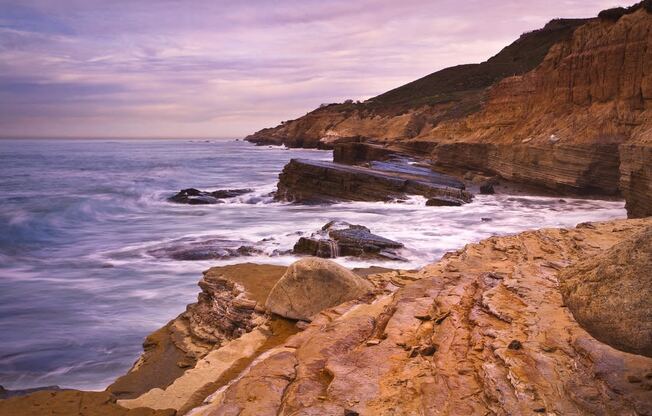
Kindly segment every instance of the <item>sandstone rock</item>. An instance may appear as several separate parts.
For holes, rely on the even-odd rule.
[[[647,143],[632,144],[630,143],[621,145],[619,149],[621,161],[620,168],[620,187],[626,199],[626,206],[629,218],[639,218],[648,216],[652,216],[652,139]]]
[[[458,200],[464,203],[471,201],[471,195],[461,188],[451,187],[447,179],[439,179],[431,175],[427,176],[397,172],[390,172],[356,166],[352,166],[320,161],[292,159],[285,167],[279,177],[278,187],[275,199],[303,203],[320,203],[335,202],[343,200],[356,201],[388,201],[404,198],[408,195],[422,195],[428,197],[445,197]]]
[[[365,162],[375,161],[388,159],[398,154],[396,152],[380,145],[362,142],[351,142],[347,143],[342,143],[334,145],[333,158],[333,162],[347,164],[358,164]]]
[[[621,350],[652,357],[652,226],[620,243],[604,253],[586,260],[565,270],[560,276],[561,288],[565,303],[569,307],[577,321],[592,335],[599,340]]]
[[[59,391],[41,391],[27,396],[10,398],[5,400],[0,400],[0,414],[10,416],[57,416],[64,415],[95,416],[175,416],[175,409],[168,409],[156,410],[144,408],[127,409],[116,404],[116,400],[109,392],[89,392],[73,390],[61,390]]]
[[[270,414],[301,415],[343,415],[347,411],[363,415],[429,415],[544,414],[571,415],[652,414],[652,358],[619,351],[595,339],[579,326],[563,303],[557,280],[558,267],[552,264],[571,264],[597,256],[646,227],[652,226],[652,219],[597,223],[569,230],[550,229],[492,238],[445,255],[442,260],[419,271],[400,274],[410,278],[395,292],[382,291],[373,303],[347,302],[319,313],[306,328],[269,353],[232,383],[225,385],[207,407],[198,409],[193,415],[227,414],[227,408],[253,415],[262,403]],[[250,396],[243,394],[249,384],[256,392]],[[287,355],[281,360],[271,358],[282,352]],[[427,314],[437,318],[430,320],[417,319]],[[268,374],[273,384],[264,388]],[[219,408],[225,413],[211,413]],[[266,365],[269,371],[258,371]]]
[[[168,199],[171,202],[195,205],[214,204],[224,202],[220,200],[231,198],[252,192],[252,189],[233,189],[219,190],[210,192],[198,190],[194,188],[188,188],[181,191]]]
[[[312,316],[324,309],[335,306],[349,300],[357,298],[369,292],[372,287],[370,283],[354,274],[347,269],[331,261],[317,258],[307,258],[298,261],[289,266],[283,277],[278,281],[269,294],[265,306],[271,312],[284,317],[299,320],[310,320]]]
[[[652,123],[652,74],[648,69],[652,56],[652,16],[649,0],[630,8],[605,13],[610,19],[554,20],[542,29],[527,34],[484,63],[447,68],[358,105],[329,106],[275,128],[262,131],[247,138],[253,141],[269,137],[292,146],[314,143],[328,131],[335,135],[367,137],[362,142],[385,143],[393,150],[399,149],[423,157],[431,157],[439,166],[466,171],[471,170],[499,176],[505,179],[572,193],[615,195],[621,192],[626,197],[629,215],[634,218],[652,215],[652,174],[650,170],[650,134]]]

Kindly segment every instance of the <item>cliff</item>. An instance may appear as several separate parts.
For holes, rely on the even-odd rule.
[[[542,29],[526,34],[485,63],[448,68],[359,104],[352,103],[326,106],[299,118],[248,136],[247,140],[258,143],[282,143],[292,147],[332,147],[335,142],[364,141],[428,157],[435,169],[475,170],[513,180],[566,192],[614,195],[620,193],[626,198],[628,211],[633,218],[652,214],[652,175],[650,168],[652,137],[652,4],[649,0],[627,10],[605,13],[595,19],[555,20]]]

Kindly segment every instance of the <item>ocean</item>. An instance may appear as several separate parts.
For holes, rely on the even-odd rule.
[[[336,260],[347,267],[379,266],[412,269],[438,260],[445,252],[491,236],[544,227],[573,226],[578,223],[626,217],[624,202],[538,196],[478,195],[471,204],[460,207],[426,207],[424,198],[414,197],[403,203],[344,203],[327,206],[304,206],[274,202],[270,194],[275,188],[278,173],[291,158],[331,160],[332,152],[251,145],[243,141],[225,140],[0,140],[0,345],[0,384],[9,390],[51,385],[71,388],[101,390],[130,368],[141,352],[144,337],[182,312],[187,304],[196,300],[201,272],[212,266],[243,262],[289,264],[298,258],[284,253],[303,235],[308,235],[333,219],[366,225],[373,233],[405,243],[404,262],[372,262],[343,258]],[[261,250],[259,255],[222,260],[183,261],[156,255],[165,249],[208,240],[221,240],[234,248],[248,244]],[[255,191],[216,205],[186,205],[170,203],[166,199],[185,187],[206,190],[249,187]]]

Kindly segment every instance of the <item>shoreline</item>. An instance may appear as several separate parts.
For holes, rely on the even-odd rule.
[[[619,220],[609,221],[602,223],[593,223],[581,224],[573,229],[546,229],[534,231],[528,231],[511,236],[497,237],[492,237],[477,243],[468,244],[463,250],[459,250],[447,253],[439,262],[428,265],[421,269],[409,272],[403,271],[370,270],[361,272],[360,275],[371,281],[380,292],[376,295],[375,300],[368,303],[358,301],[341,305],[335,308],[331,312],[325,311],[320,314],[321,318],[315,318],[312,323],[297,325],[292,324],[280,332],[279,329],[264,329],[266,324],[260,324],[262,329],[253,329],[253,331],[244,333],[233,340],[243,339],[244,345],[250,345],[244,339],[259,331],[272,331],[268,334],[278,333],[279,337],[277,341],[272,341],[271,344],[267,341],[262,344],[257,340],[253,345],[259,345],[252,350],[245,348],[239,350],[244,351],[250,351],[246,355],[231,361],[232,364],[228,364],[221,370],[223,375],[219,376],[216,380],[206,384],[210,379],[201,379],[200,385],[190,384],[192,392],[185,389],[179,391],[186,391],[186,398],[179,402],[165,402],[162,397],[166,397],[165,390],[161,390],[161,396],[151,401],[143,400],[143,397],[129,405],[132,400],[120,399],[120,396],[125,394],[124,390],[120,390],[120,379],[116,380],[115,387],[109,386],[107,391],[112,393],[113,401],[119,399],[115,405],[119,407],[119,409],[132,408],[136,409],[139,405],[146,404],[149,408],[153,407],[162,411],[166,408],[165,403],[168,403],[172,407],[176,407],[178,416],[184,414],[192,409],[198,408],[191,414],[196,415],[208,414],[209,409],[219,408],[225,399],[224,392],[225,392],[244,382],[242,376],[248,372],[253,371],[264,362],[279,354],[287,354],[282,351],[293,351],[296,347],[292,347],[288,350],[288,346],[303,342],[306,343],[311,338],[304,334],[319,331],[320,327],[328,322],[340,320],[350,315],[353,317],[360,312],[351,315],[352,311],[360,308],[364,309],[376,310],[375,315],[387,308],[382,307],[378,310],[379,305],[384,305],[388,302],[396,301],[396,297],[400,293],[404,292],[409,293],[416,291],[423,290],[425,282],[435,282],[438,280],[432,280],[432,276],[437,273],[444,273],[453,285],[459,280],[461,276],[465,276],[465,267],[479,267],[465,257],[478,250],[476,247],[488,247],[493,254],[493,258],[498,263],[492,263],[492,261],[483,258],[481,268],[483,270],[488,270],[492,268],[488,265],[495,264],[492,272],[502,276],[504,264],[510,265],[512,260],[506,260],[513,257],[511,245],[523,238],[527,239],[535,239],[537,242],[542,236],[547,235],[554,236],[555,245],[562,241],[569,241],[574,244],[578,243],[586,250],[594,255],[603,252],[616,242],[630,235],[637,230],[647,229],[652,229],[652,219],[645,220]],[[251,299],[255,303],[263,298],[267,289],[261,289],[255,281],[250,279],[254,274],[260,278],[261,271],[271,267],[275,274],[276,278],[280,277],[285,268],[281,266],[270,266],[250,264],[240,264],[235,266],[217,267],[210,270],[205,274],[204,279],[222,279],[225,277],[224,272],[227,271],[231,273],[232,277],[226,280],[236,283],[236,287],[241,287],[237,290],[243,291],[247,294],[245,298],[235,296],[228,299],[222,297],[220,302],[227,302],[223,305],[228,305],[236,299],[240,299],[237,304],[247,304],[245,308],[253,308],[252,311],[256,311],[256,306],[250,305],[246,299]],[[546,270],[550,276],[554,276],[558,270],[562,270],[568,266],[575,264],[575,261],[568,262],[563,259],[564,255],[576,255],[571,252],[565,254],[549,251],[544,248],[543,251],[539,251],[539,256],[534,257],[534,263],[538,264],[539,270]],[[145,343],[145,350],[144,354],[139,361],[141,363],[149,361],[155,366],[159,365],[168,366],[173,363],[169,361],[166,365],[164,360],[160,360],[160,354],[157,359],[156,354],[151,355],[152,347],[156,349],[161,348],[161,342],[171,338],[167,335],[162,338],[157,338],[156,334],[173,324],[178,318],[177,318],[153,334],[154,338],[148,337],[149,341]],[[0,401],[0,410],[5,406],[10,406],[3,409],[13,409],[13,406],[27,406],[35,400],[42,400],[42,396],[45,392],[31,394],[23,397]],[[193,370],[202,359],[201,358],[194,363],[187,361],[183,363],[180,367],[178,362],[174,362],[175,365],[183,370],[179,376],[174,379],[177,384],[185,375],[199,370]],[[209,368],[215,365],[216,362],[220,362],[220,354],[227,354],[219,352],[228,347],[229,342],[227,342],[224,347],[215,347],[212,353],[211,364],[207,367],[200,368]],[[49,392],[50,396],[48,403],[58,403],[59,398],[76,391],[74,390],[61,391]],[[368,349],[373,349],[377,344],[384,345],[386,341],[381,337],[378,343],[372,337],[372,341],[368,341],[362,340],[362,346],[357,348]],[[420,301],[412,306],[401,306],[401,308],[408,308],[410,314],[419,315],[419,311],[427,304]],[[647,365],[652,371],[652,359],[647,359],[640,356],[636,356],[636,360],[644,360],[638,365],[642,365],[641,369],[645,369]],[[435,358],[442,353],[448,354],[446,350],[442,350],[441,341],[437,341],[437,351],[435,354]],[[142,378],[138,381],[138,375],[136,378],[131,380],[134,385],[143,386],[147,385]],[[639,401],[652,394],[641,389],[639,393],[631,393],[634,394],[644,394],[638,399],[633,399]],[[158,377],[158,387],[165,388],[169,386],[170,382],[160,383],[161,379]],[[529,352],[533,347],[532,342],[538,343],[542,341],[530,339],[527,349]],[[499,303],[493,307],[498,307],[502,308],[506,307],[504,300],[496,299]],[[619,387],[630,386],[636,389],[632,391],[637,392],[638,385],[629,383]],[[326,404],[331,400],[341,400],[333,397],[331,393],[327,395]],[[402,341],[392,341],[396,344],[387,344],[390,345],[398,345],[399,350],[402,349]],[[401,323],[401,334],[410,327]],[[503,312],[496,311],[497,316],[503,316],[499,319],[507,319]],[[134,397],[141,396],[141,391],[129,394]],[[204,288],[204,301],[209,300],[205,297],[207,286],[199,285]],[[134,377],[134,369],[133,369],[126,375]],[[258,292],[256,293],[248,291],[247,286],[252,288]],[[410,351],[407,352],[407,360],[412,360]],[[435,317],[434,320],[445,319],[449,322],[451,318],[439,318]],[[601,344],[599,341],[591,340],[596,346]],[[223,392],[222,394],[214,395],[215,390]],[[547,244],[545,239],[536,244]],[[335,377],[341,377],[338,369]],[[244,286],[238,286],[244,282],[249,282]],[[620,355],[625,358],[630,359],[628,355]],[[134,368],[138,368],[139,364],[137,362]],[[572,324],[577,325],[570,317]],[[215,292],[211,292],[211,296],[215,296]],[[489,321],[490,326],[496,324]],[[343,328],[347,328],[349,324],[345,324]],[[390,335],[389,339],[393,339],[394,335]],[[623,402],[615,402],[620,406]],[[428,322],[426,321],[419,321],[420,317],[416,322]],[[353,392],[357,391],[357,388],[353,388]],[[200,302],[202,302],[202,296],[200,295]],[[155,371],[153,378],[157,377]],[[247,337],[242,338],[245,333]],[[547,403],[546,407],[552,405]],[[430,289],[426,289],[428,294]],[[259,311],[264,313],[264,309]],[[398,312],[393,312],[394,316]],[[441,336],[444,336],[445,332],[443,332]],[[266,284],[271,283],[268,280]],[[322,322],[320,325],[316,322]],[[619,361],[624,358],[618,358]],[[303,344],[307,346],[311,344]],[[603,349],[599,351],[607,351]],[[342,390],[339,394],[343,394]],[[560,254],[562,259],[559,259]],[[457,318],[453,321],[456,322]]]

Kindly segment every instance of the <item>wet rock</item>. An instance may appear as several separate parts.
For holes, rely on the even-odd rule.
[[[469,202],[473,196],[463,189],[464,185],[450,177],[429,171],[425,174],[424,169],[402,165],[400,169],[392,165],[384,165],[385,169],[346,165],[329,162],[297,159],[292,159],[285,167],[280,175],[275,199],[299,203],[328,203],[340,201],[390,201],[405,198],[409,195],[422,195],[429,198],[442,197],[454,198],[464,202]]]
[[[455,198],[441,197],[435,198],[429,198],[426,202],[426,206],[462,206],[465,202],[459,199]]]
[[[652,226],[644,230],[610,249],[601,255],[594,256],[560,273],[560,286],[565,303],[569,308],[580,325],[596,338],[620,350],[652,357],[652,289]]]
[[[219,260],[237,257],[245,257],[263,254],[263,251],[254,246],[248,245],[243,241],[237,241],[218,238],[214,238],[205,240],[198,240],[190,238],[183,238],[160,246],[147,251],[147,254],[159,258],[169,258],[182,261],[195,261],[217,259]]]
[[[286,272],[271,290],[265,304],[266,308],[271,312],[287,318],[299,320],[311,320],[312,316],[325,309],[359,297],[371,291],[372,287],[368,281],[356,275],[347,269],[331,261],[317,258],[307,258],[298,261],[289,266]]]
[[[403,244],[371,233],[367,227],[338,221],[331,221],[309,237],[300,237],[293,249],[294,254],[304,254],[324,258],[335,258],[341,256],[372,257],[395,260],[403,258],[395,251],[404,247]]]
[[[210,192],[206,191],[201,191],[194,188],[180,190],[182,191],[167,199],[171,202],[195,205],[215,204],[222,203],[221,199],[226,199],[231,198],[252,192],[252,189],[233,189],[219,190]]]
[[[483,194],[494,194],[495,192],[493,183],[489,181],[480,184],[480,193]]]

